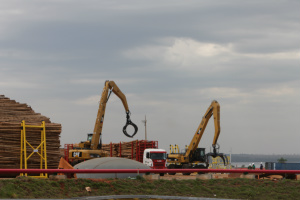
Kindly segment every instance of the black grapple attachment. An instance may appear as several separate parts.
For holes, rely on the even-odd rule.
[[[130,116],[130,112],[126,112],[126,118],[127,118],[125,126],[123,128],[123,133],[128,137],[132,137],[130,138],[134,137],[134,136],[137,132],[138,131],[138,127],[131,121]],[[128,134],[126,128],[127,130],[127,126],[129,125],[133,126],[134,130],[134,133],[131,135]]]
[[[207,161],[209,156],[210,158],[210,156],[214,158],[219,157],[223,160],[225,166],[228,165],[228,159],[226,155],[227,154],[221,153],[219,153],[219,150],[220,146],[218,145],[212,145],[213,147],[213,152],[211,152],[206,154],[207,159]]]

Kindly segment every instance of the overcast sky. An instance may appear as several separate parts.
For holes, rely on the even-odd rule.
[[[0,7],[0,93],[21,103],[27,103],[37,112],[48,117],[53,122],[62,124],[61,144],[77,143],[86,139],[86,134],[93,131],[101,93],[106,80],[114,80],[126,96],[131,113],[131,120],[138,125],[139,131],[134,139],[145,139],[145,128],[142,122],[147,115],[147,128],[148,140],[155,140],[159,142],[159,147],[169,150],[169,144],[177,144],[183,149],[185,145],[189,144],[205,112],[212,100],[217,100],[221,107],[221,134],[219,138],[220,153],[300,154],[300,134],[299,130],[300,116],[300,11],[300,0],[257,0],[249,1],[231,0],[219,1],[135,0],[120,1],[106,0],[99,1],[55,0],[48,1],[32,0],[25,1],[3,0]],[[131,141],[121,132],[126,120],[124,108],[120,100],[113,94],[107,105],[103,131],[103,143]],[[199,146],[210,149],[214,132],[213,121],[211,118]]]

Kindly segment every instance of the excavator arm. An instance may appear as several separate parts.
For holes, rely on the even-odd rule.
[[[195,152],[202,137],[208,122],[213,115],[214,121],[215,132],[212,144],[213,149],[213,153],[210,153],[206,154],[206,157],[210,156],[215,157],[220,156],[223,160],[225,165],[228,163],[227,158],[224,154],[218,153],[217,150],[218,148],[217,143],[220,133],[220,106],[219,104],[215,99],[208,108],[199,125],[194,136],[189,145],[184,156],[185,160],[186,160],[190,159],[192,154]]]
[[[115,83],[114,81],[106,81],[102,93],[99,105],[99,107],[96,120],[92,138],[91,143],[91,149],[95,150],[97,149],[101,149],[101,137],[106,107],[106,105],[112,91],[116,96],[118,96],[122,102],[126,112],[126,116],[127,120],[125,125],[123,128],[123,133],[128,137],[132,137],[137,133],[138,129],[138,128],[135,124],[131,122],[130,117],[130,113],[126,98],[126,97]],[[134,133],[131,135],[127,133],[126,129],[128,125],[132,125],[134,129]]]

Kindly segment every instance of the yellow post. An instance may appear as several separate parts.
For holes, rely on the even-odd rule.
[[[24,146],[23,142],[24,136],[23,130],[24,126],[23,125],[24,119],[21,123],[21,129],[22,127],[21,132],[21,140],[20,155],[21,155],[20,158],[20,169],[23,169],[23,152],[24,148],[23,150]],[[19,174],[22,176],[23,176],[23,173]]]
[[[44,160],[44,166],[46,170],[47,168],[47,161],[46,146],[46,136],[45,123],[46,122],[42,121],[43,131],[42,129],[43,135],[42,133],[43,137],[44,150],[41,151],[44,152],[44,155],[42,154],[40,154],[44,156],[44,158],[43,156]],[[45,176],[48,177],[48,175],[49,174],[45,173]]]
[[[174,148],[175,150],[174,149],[175,153],[178,152],[176,153],[180,153],[179,146],[177,145],[176,144]]]
[[[25,121],[23,120],[21,124],[21,148],[20,153],[21,151],[20,164],[20,169],[23,169],[23,161],[24,163],[24,169],[27,169],[27,160],[35,153],[37,153],[40,157],[40,169],[43,169],[43,165],[45,170],[46,168],[47,170],[47,162],[46,143],[46,132],[45,123],[43,120],[41,126],[29,125],[25,125]],[[37,128],[41,129],[41,143],[35,149],[26,139],[26,128]],[[49,174],[45,173],[40,173],[40,176],[34,176],[32,177],[41,178],[47,178]],[[26,146],[27,144],[32,148],[33,152],[28,156],[27,155],[27,151]],[[23,176],[23,173],[21,173],[20,176]],[[25,173],[25,176],[27,176],[27,173]],[[40,148],[40,152],[39,154],[39,150]]]
[[[23,119],[23,146],[24,150],[23,148],[24,158],[24,166],[26,170],[27,168],[27,156],[26,141],[27,143],[26,138],[26,129],[25,122]],[[25,173],[25,176],[27,176],[27,173]]]
[[[41,155],[43,155],[43,142],[44,142],[43,139],[43,128],[41,131],[41,143],[42,145],[40,146],[41,150],[40,151]],[[40,156],[40,169],[44,168],[43,167],[43,158],[44,157]],[[41,174],[40,172],[40,176],[43,176],[42,172]]]

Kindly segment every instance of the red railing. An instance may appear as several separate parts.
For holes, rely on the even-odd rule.
[[[68,173],[192,173],[196,172],[209,173],[247,173],[252,174],[250,173],[269,174],[300,174],[300,170],[247,170],[225,169],[0,169],[0,174],[11,173],[29,173],[33,174],[44,173],[63,173],[67,174]]]
[[[136,160],[142,163],[143,163],[143,154],[145,149],[150,148],[158,148],[158,141],[153,141],[141,140],[137,142],[137,145],[136,150],[137,148]]]
[[[70,162],[69,161],[69,150],[72,149],[73,149],[73,144],[65,144],[64,147],[64,156],[66,157],[64,157],[66,161]]]

